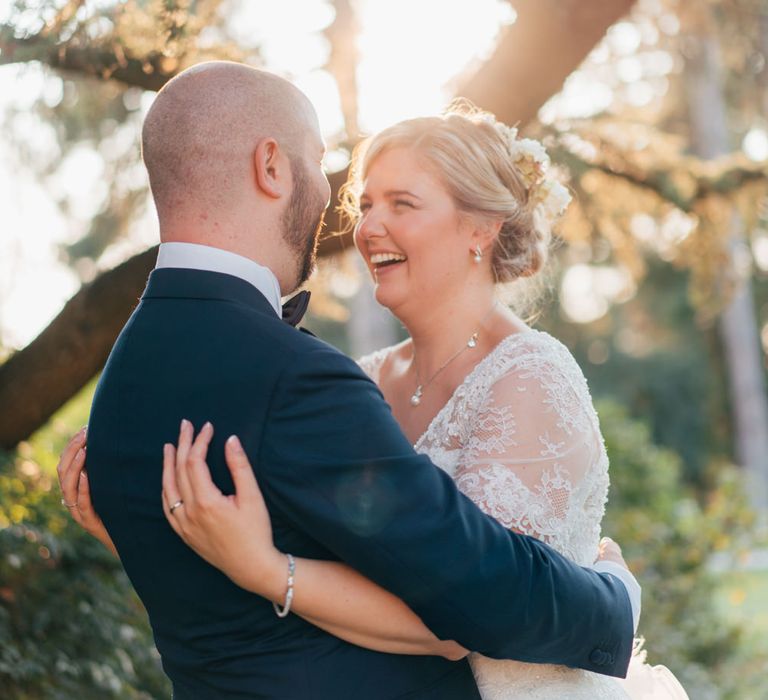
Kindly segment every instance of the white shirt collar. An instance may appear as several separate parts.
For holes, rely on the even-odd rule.
[[[236,253],[205,245],[180,242],[170,242],[160,244],[156,268],[179,268],[211,271],[233,275],[250,283],[266,297],[278,316],[282,316],[280,288],[277,278],[270,269]]]

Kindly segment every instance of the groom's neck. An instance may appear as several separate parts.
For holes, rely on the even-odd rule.
[[[187,225],[161,228],[160,238],[162,243],[176,242],[197,244],[231,252],[251,260],[269,269],[276,277],[283,297],[292,292],[295,287],[295,265],[280,234],[266,229],[255,233],[243,228],[228,228],[212,226],[205,222],[198,226]]]

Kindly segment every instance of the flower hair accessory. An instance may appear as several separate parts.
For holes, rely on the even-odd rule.
[[[539,219],[543,220],[549,226],[564,212],[571,200],[571,195],[563,185],[548,175],[550,160],[545,148],[539,141],[532,139],[518,139],[518,130],[502,123],[489,116],[487,120],[504,139],[513,162],[519,172],[533,202]]]

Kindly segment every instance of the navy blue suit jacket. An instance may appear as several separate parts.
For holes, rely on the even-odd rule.
[[[161,508],[162,444],[176,441],[180,419],[189,418],[198,429],[208,419],[217,429],[208,457],[215,482],[228,493],[234,491],[223,456],[223,441],[232,433],[240,437],[253,465],[271,515],[277,548],[302,557],[344,561],[404,600],[436,634],[491,657],[564,664],[616,676],[625,674],[632,643],[632,617],[627,592],[616,579],[574,565],[537,540],[507,531],[458,492],[452,480],[424,456],[417,455],[401,432],[379,390],[354,362],[327,344],[280,321],[265,298],[249,283],[223,273],[161,268],[152,273],[144,295],[116,343],[98,385],[90,418],[87,462],[94,502],[118,549],[123,565],[148,611],[155,639],[177,700],[251,699],[298,700],[425,698],[445,700],[479,698],[467,662],[450,662],[439,657],[392,655],[365,650],[335,638],[294,615],[278,620],[269,601],[243,590],[185,546],[166,523]]]

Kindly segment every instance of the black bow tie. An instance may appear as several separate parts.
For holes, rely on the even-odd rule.
[[[292,326],[296,327],[301,321],[307,310],[309,304],[311,293],[308,291],[302,291],[292,297],[285,302],[282,307],[282,320]]]

